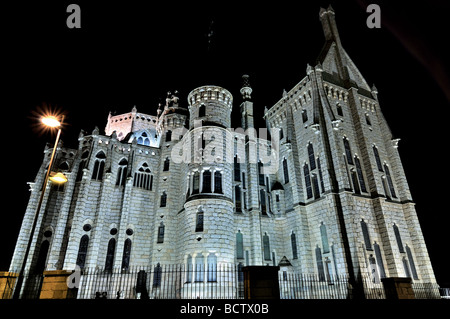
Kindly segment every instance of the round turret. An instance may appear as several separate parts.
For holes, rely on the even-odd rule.
[[[218,86],[208,85],[194,89],[189,93],[188,98],[190,117],[190,129],[194,128],[197,125],[198,121],[202,121],[202,126],[219,126],[225,128],[229,128],[231,124],[231,115],[233,98],[231,93],[227,90]]]

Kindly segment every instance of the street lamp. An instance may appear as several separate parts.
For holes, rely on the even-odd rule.
[[[23,278],[27,261],[32,242],[33,237],[36,227],[46,188],[49,179],[53,182],[61,184],[67,182],[67,178],[61,172],[57,173],[51,172],[52,167],[55,153],[56,153],[56,149],[59,142],[61,132],[61,128],[64,117],[62,115],[61,121],[55,116],[49,115],[41,118],[41,122],[47,127],[52,128],[58,128],[57,136],[51,156],[49,165],[46,173],[37,208],[35,213],[33,222],[29,237],[27,246],[21,268],[14,291],[13,299],[19,299],[23,281]]]

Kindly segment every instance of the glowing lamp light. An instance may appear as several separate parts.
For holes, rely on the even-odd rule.
[[[44,125],[54,128],[55,127],[59,127],[61,124],[59,120],[54,116],[45,116],[44,118],[43,116],[41,120]]]
[[[56,173],[52,172],[50,175],[49,179],[53,182],[60,184],[66,183],[68,180],[66,176],[62,173],[60,172]]]

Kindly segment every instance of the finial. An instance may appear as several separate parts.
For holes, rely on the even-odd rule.
[[[309,75],[313,70],[311,66],[312,65],[307,64],[306,73]]]
[[[244,100],[250,100],[251,98],[252,88],[251,88],[248,75],[243,75],[242,77],[243,81],[243,85],[240,91],[241,94]]]
[[[378,94],[378,92],[376,87],[373,83],[373,85],[371,89],[372,93],[377,94]]]
[[[137,111],[136,105],[134,105],[132,109],[132,113],[136,113]]]

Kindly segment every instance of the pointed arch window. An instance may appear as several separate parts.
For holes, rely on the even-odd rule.
[[[366,249],[368,250],[372,250],[371,241],[369,232],[367,224],[364,220],[363,218],[360,222],[363,236]]]
[[[128,270],[129,268],[130,261],[131,251],[132,242],[130,238],[127,238],[124,243],[123,255],[122,262],[122,270]]]
[[[105,161],[106,157],[105,153],[103,151],[99,151],[101,152],[97,153],[95,161],[92,175],[92,179],[94,180],[101,181],[103,177],[103,173],[105,165]]]
[[[264,189],[260,189],[260,196],[261,214],[263,215],[267,215],[266,195],[266,193]]]
[[[80,240],[79,248],[77,258],[76,265],[77,265],[81,268],[79,269],[84,269],[87,255],[89,240],[89,236],[87,235],[83,235]]]
[[[395,191],[393,182],[391,176],[389,168],[386,163],[385,165],[384,163],[385,174],[386,172],[386,177],[391,195],[393,198],[397,198],[396,193]]]
[[[409,261],[410,269],[411,270],[413,279],[417,280],[419,279],[418,276],[414,261],[413,256],[411,250],[407,244],[406,246],[406,250],[407,256]]]
[[[141,167],[134,174],[133,186],[141,188],[152,191],[153,178],[153,175],[152,175],[147,163],[143,163]]]
[[[360,187],[360,190],[363,192],[367,192],[367,190],[365,184],[364,179],[360,162],[359,158],[355,156],[354,161],[355,159],[355,164],[358,178]]]
[[[126,179],[127,173],[127,167],[128,163],[126,159],[122,159],[119,163],[118,165],[119,165],[116,181],[116,186],[125,186]]]
[[[285,184],[289,183],[289,174],[288,169],[287,160],[285,157],[283,160],[283,166],[284,180]]]
[[[154,267],[153,284],[153,288],[156,288],[161,286],[162,276],[162,268],[160,264],[161,263],[156,263],[158,264]]]
[[[220,171],[215,171],[214,174],[214,193],[223,194],[222,185],[222,172]]]
[[[373,246],[374,248],[376,259],[378,266],[378,267],[380,274],[380,278],[386,278],[385,268],[384,267],[383,260],[381,252],[380,246],[375,242]]]
[[[82,153],[81,158],[80,165],[79,163],[76,179],[75,181],[77,182],[81,181],[83,174],[83,170],[86,166],[87,162],[87,159],[89,155],[89,153],[90,152],[86,151]]]
[[[142,132],[140,136],[137,139],[137,143],[141,145],[149,146],[150,144],[150,140],[147,133],[146,132]]]
[[[217,280],[217,256],[213,253],[212,253],[208,255],[207,259],[208,275],[208,279],[207,277],[208,282],[216,282]]]
[[[263,244],[264,260],[268,260],[269,261],[271,260],[270,247],[270,242],[269,237],[266,232],[263,237]]]
[[[353,162],[352,155],[349,142],[347,138],[345,137],[343,140],[344,145],[345,153],[347,159],[347,163],[351,165],[353,165]]]
[[[291,237],[291,244],[293,256],[293,259],[298,259],[298,255],[297,246],[296,236],[294,232],[292,230]]]
[[[330,251],[330,250],[327,233],[326,227],[322,222],[320,226],[320,231],[322,244],[323,252],[325,253],[329,253]]]
[[[393,228],[397,243],[400,253],[404,253],[405,252],[401,237],[400,232],[398,227],[394,222]]]
[[[111,272],[113,267],[114,256],[115,252],[116,242],[115,238],[111,238],[108,243],[106,256],[105,265],[105,271],[107,271]]]
[[[373,151],[377,166],[377,167],[380,172],[383,172],[383,169],[379,154],[378,149],[376,146],[373,146]]]
[[[237,234],[236,232],[236,258],[239,259],[244,259],[243,239],[243,236],[239,229]]]
[[[198,282],[203,282],[204,280],[204,257],[202,253],[199,253],[195,258],[195,281]]]
[[[308,154],[310,165],[310,169],[313,170],[316,168],[315,158],[314,153],[314,151],[312,143],[309,143],[307,147]]]
[[[307,164],[305,163],[303,167],[305,182],[307,197],[307,199],[309,199],[313,197],[311,181],[309,168]]]

